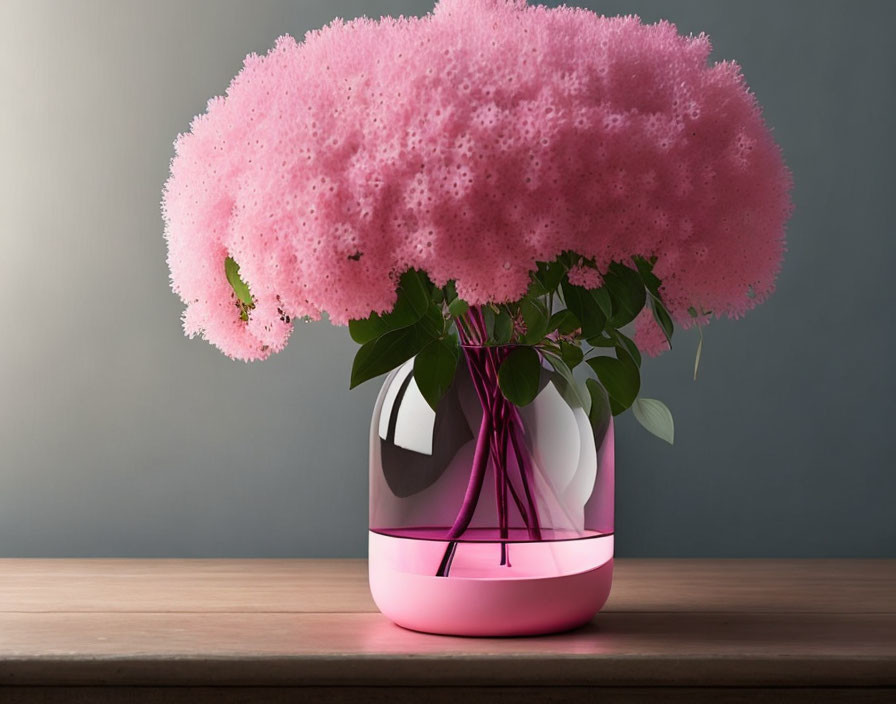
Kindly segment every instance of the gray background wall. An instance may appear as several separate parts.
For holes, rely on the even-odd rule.
[[[158,203],[174,139],[211,96],[222,93],[248,51],[265,52],[281,32],[301,35],[336,16],[418,14],[429,8],[424,0],[319,0],[0,1],[0,473],[0,556],[359,556],[366,551],[366,432],[377,383],[347,391],[353,347],[345,331],[318,324],[299,328],[286,351],[262,364],[232,363],[207,344],[181,337],[178,301],[168,288]],[[609,0],[585,3],[608,14],[635,12],[651,21],[665,16],[687,32],[706,31],[713,37],[716,57],[739,59],[795,174],[796,211],[789,230],[789,250],[776,297],[741,321],[714,323],[707,331],[701,379],[689,379],[696,339],[682,333],[673,352],[646,365],[645,393],[667,400],[676,415],[677,445],[672,449],[641,431],[630,416],[618,422],[618,553],[630,556],[896,556],[896,433],[892,272],[896,263],[894,203],[896,44],[890,40],[896,5],[888,2],[661,0]]]

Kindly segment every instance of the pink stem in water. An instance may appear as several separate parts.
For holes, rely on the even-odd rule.
[[[506,486],[516,506],[525,525],[529,525],[529,517],[525,506],[512,482],[506,474],[506,447],[507,429],[506,424],[502,421],[501,426],[505,439],[504,462]],[[486,384],[483,378],[483,373],[476,365],[471,365],[473,383],[481,404],[484,408],[490,405],[490,397],[485,388]]]
[[[522,424],[517,411],[512,409],[514,418],[510,431],[510,438],[514,451],[524,491],[532,519],[528,526],[530,539],[541,540],[541,531],[533,496],[530,490],[528,477],[531,473],[534,482],[534,473],[531,468],[525,446],[522,442],[521,433]]]
[[[490,413],[484,412],[474,453],[472,470],[461,508],[448,534],[448,539],[457,539],[468,527],[478,500],[489,459],[489,439],[492,432],[492,419]]]
[[[489,404],[482,404],[483,414],[475,449],[471,474],[460,510],[448,534],[450,540],[457,539],[467,528],[474,513],[482,487],[483,481],[488,464],[489,454],[489,446],[493,428],[493,418]],[[470,355],[466,355],[467,362],[471,375],[475,375],[473,362]]]
[[[541,540],[541,533],[534,498],[529,486],[530,465],[521,439],[522,423],[516,408],[504,398],[498,385],[499,352],[496,348],[470,349],[469,342],[482,344],[487,338],[484,317],[479,309],[471,308],[465,318],[466,326],[458,322],[458,329],[468,367],[483,413],[476,444],[470,476],[461,507],[447,536],[449,542],[436,576],[447,576],[459,538],[468,528],[479,500],[490,457],[494,466],[497,510],[501,544],[501,565],[509,564],[506,541],[509,535],[508,504],[508,492],[512,497],[532,540]],[[519,496],[508,473],[508,452],[512,445],[528,509]]]

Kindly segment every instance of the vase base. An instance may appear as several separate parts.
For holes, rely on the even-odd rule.
[[[395,559],[398,548],[395,541],[408,541],[370,532],[370,587],[375,603],[383,614],[398,625],[416,631],[447,635],[472,636],[526,636],[565,631],[584,625],[601,609],[609,596],[612,580],[612,535],[600,537],[600,565],[583,571],[545,576],[476,577],[460,576],[441,577],[409,570]]]

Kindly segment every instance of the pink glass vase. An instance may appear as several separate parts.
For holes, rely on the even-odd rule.
[[[492,636],[525,635],[567,630],[589,622],[606,601],[612,581],[614,465],[613,425],[606,396],[584,397],[579,389],[547,366],[542,368],[538,395],[531,404],[519,408],[505,400],[497,387],[495,371],[511,348],[465,346],[453,383],[434,412],[420,394],[413,377],[413,359],[392,372],[383,384],[373,412],[370,441],[370,502],[369,563],[371,592],[379,609],[397,624],[415,630],[443,634]]]

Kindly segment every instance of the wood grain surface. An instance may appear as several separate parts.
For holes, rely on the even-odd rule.
[[[263,686],[265,697],[232,701],[295,701],[296,692],[315,693],[315,700],[348,701],[359,692],[413,702],[412,693],[427,690],[435,702],[447,690],[470,689],[466,701],[490,700],[515,690],[512,702],[585,699],[599,687],[605,701],[643,701],[647,694],[698,692],[717,701],[743,701],[744,691],[763,701],[838,701],[896,700],[896,560],[618,560],[612,595],[603,612],[585,628],[554,636],[508,639],[439,637],[402,630],[378,614],[367,589],[365,560],[106,560],[0,560],[0,701],[57,701],[52,697],[97,695],[90,701],[129,701],[125,693],[158,689],[155,701],[217,701]],[[199,699],[177,699],[188,689]]]

